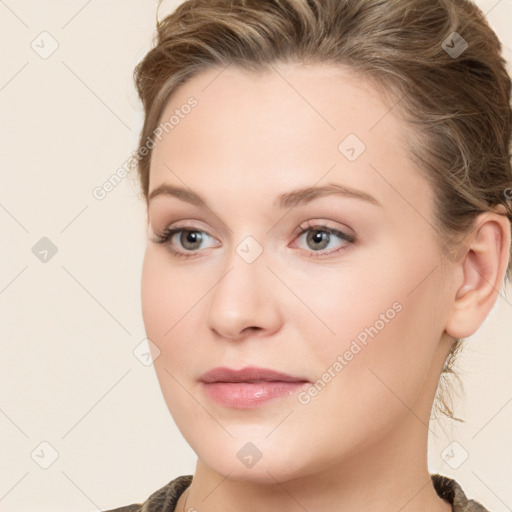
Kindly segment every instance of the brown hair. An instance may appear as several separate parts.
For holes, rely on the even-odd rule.
[[[468,0],[188,0],[158,23],[154,45],[133,72],[137,88],[145,110],[145,120],[140,137],[137,167],[142,192],[147,201],[151,151],[140,152],[159,124],[160,117],[172,93],[196,74],[209,68],[233,65],[254,71],[267,70],[272,63],[289,61],[346,65],[391,94],[399,113],[414,127],[406,144],[410,156],[434,187],[436,200],[435,226],[447,255],[455,254],[456,245],[470,228],[477,215],[503,204],[508,218],[512,220],[511,128],[512,118],[510,101],[511,83],[501,52],[502,45],[479,8]],[[444,367],[436,403],[439,410],[453,418],[453,414],[442,387],[447,375],[453,374],[453,362],[460,349],[460,340],[455,339]],[[512,259],[507,270],[507,278],[512,277]]]

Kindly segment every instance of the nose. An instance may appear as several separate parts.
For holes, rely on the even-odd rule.
[[[264,253],[251,263],[246,262],[234,251],[226,266],[225,271],[210,294],[207,320],[210,328],[220,337],[235,340],[241,340],[249,336],[264,336],[272,334],[280,329],[282,322],[282,311],[279,298],[276,292],[279,288],[277,280],[273,273],[267,268]]]

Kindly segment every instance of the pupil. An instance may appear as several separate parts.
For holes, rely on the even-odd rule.
[[[324,244],[319,248],[323,248],[328,245],[329,239],[329,233],[325,231],[315,231],[317,232],[313,232],[310,236],[310,242],[311,240],[314,244]],[[319,249],[318,245],[317,245],[316,249]]]
[[[196,248],[197,244],[200,244],[201,240],[201,234],[197,232],[189,231],[191,232],[184,232],[182,235],[182,242],[183,246],[189,249],[193,249]]]

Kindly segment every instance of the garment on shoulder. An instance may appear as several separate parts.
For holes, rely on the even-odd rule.
[[[102,512],[175,512],[175,508],[178,500],[181,495],[189,486],[192,481],[192,475],[184,475],[178,477],[170,482],[160,489],[151,494],[145,502],[141,504],[133,504]]]
[[[175,512],[177,502],[182,493],[187,489],[192,481],[193,475],[183,475],[171,481],[163,487],[149,496],[147,500],[141,504],[134,504],[102,512]],[[455,480],[438,474],[431,475],[435,490],[440,497],[452,505],[452,512],[490,512],[476,501],[467,498],[461,487]]]

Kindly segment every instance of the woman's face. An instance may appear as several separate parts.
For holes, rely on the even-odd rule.
[[[170,122],[159,134],[151,162],[148,215],[148,242],[143,266],[142,287],[143,316],[148,338],[153,342],[154,364],[164,397],[177,425],[203,465],[233,479],[274,482],[312,473],[351,461],[368,461],[403,448],[405,442],[424,457],[430,408],[449,343],[444,331],[453,289],[435,229],[431,188],[407,156],[403,141],[409,129],[375,90],[345,67],[280,65],[270,72],[255,75],[232,67],[205,71],[175,91],[161,119]],[[254,383],[262,374],[238,375],[245,383],[225,375],[208,384],[200,380],[207,371],[220,367],[236,370],[257,367],[293,376],[295,382]],[[155,242],[169,228],[178,230],[164,243]]]

